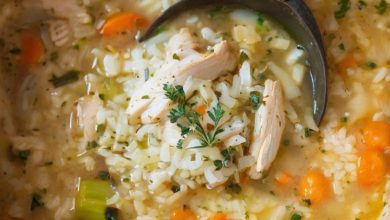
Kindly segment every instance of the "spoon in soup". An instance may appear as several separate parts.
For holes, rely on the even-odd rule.
[[[307,52],[307,62],[309,69],[309,73],[306,82],[311,92],[313,114],[316,123],[319,125],[323,117],[326,108],[327,100],[327,64],[321,34],[314,17],[309,9],[302,0],[195,0],[182,0],[169,8],[155,20],[139,41],[144,41],[150,38],[154,33],[158,27],[168,20],[175,18],[180,14],[187,11],[202,8],[209,6],[227,6],[251,9],[265,14],[274,19],[284,27],[300,45],[304,47]]]

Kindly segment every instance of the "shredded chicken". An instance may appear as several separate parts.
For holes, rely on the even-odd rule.
[[[60,19],[55,19],[57,20],[52,20],[48,22],[49,27],[49,31],[50,37],[54,44],[59,47],[63,46],[71,42],[72,40],[73,35],[70,26],[67,21]]]
[[[84,133],[84,135],[88,140],[92,140],[95,138],[96,134],[96,116],[99,109],[102,104],[102,102],[99,97],[95,96],[86,96],[79,99],[77,105],[77,110],[78,122],[79,126],[83,129]]]
[[[168,44],[170,58],[156,74],[153,78],[149,80],[137,89],[132,96],[127,111],[130,123],[151,123],[159,121],[165,114],[171,102],[165,97],[163,89],[164,84],[184,85],[185,81],[190,77],[205,80],[213,80],[222,75],[235,69],[237,65],[237,56],[232,52],[226,40],[214,46],[213,52],[207,55],[202,54],[196,51],[198,44],[188,29],[182,29],[179,34],[172,37]]]
[[[260,106],[256,113],[255,124],[253,135],[253,141],[250,148],[250,154],[256,158],[256,164],[251,167],[249,171],[249,174],[252,179],[258,179],[262,177],[264,173],[270,166],[277,154],[285,124],[285,115],[283,103],[283,98],[281,86],[279,82],[270,80],[265,81],[264,99],[263,97],[264,104]]]

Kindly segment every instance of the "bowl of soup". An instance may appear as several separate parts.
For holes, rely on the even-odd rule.
[[[143,42],[137,41],[153,20],[175,2],[170,0],[112,1],[90,0],[22,0],[0,2],[0,110],[0,207],[2,219],[134,219],[141,220],[164,219],[177,220],[210,219],[215,220],[298,219],[390,219],[390,183],[389,169],[390,129],[390,46],[389,9],[387,1],[341,1],[309,0],[305,1],[313,13],[321,30],[329,67],[328,106],[322,123],[318,126],[313,118],[310,92],[306,84],[310,69],[307,50],[273,17],[250,9],[227,7],[207,7],[186,12],[160,27],[151,38]]]

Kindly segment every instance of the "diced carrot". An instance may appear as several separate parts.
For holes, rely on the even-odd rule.
[[[390,147],[390,123],[389,123],[385,121],[369,121],[365,126],[363,130],[363,136],[366,147],[369,149],[385,150],[386,148]]]
[[[200,105],[196,107],[195,110],[195,111],[201,115],[204,115],[206,113],[207,105]]]
[[[358,183],[360,186],[367,187],[374,186],[379,184],[383,182],[386,172],[386,163],[383,156],[381,152],[367,150],[369,151],[364,151],[360,156],[358,162],[357,177]]]
[[[142,28],[147,26],[148,22],[146,18],[142,15],[132,12],[124,12],[112,16],[107,19],[104,24],[100,31],[101,34],[106,37],[111,37],[123,32],[130,30],[134,30],[138,28]]]
[[[210,219],[211,220],[226,220],[228,219],[226,214],[222,213],[217,213],[213,215]]]
[[[177,208],[172,211],[170,217],[171,220],[195,220],[197,219],[195,215],[191,210],[183,208]]]
[[[329,180],[319,171],[313,170],[309,170],[306,175],[301,178],[299,186],[299,192],[302,198],[310,200],[311,204],[315,205],[320,203],[324,201],[330,197],[331,195],[331,188]]]
[[[293,182],[293,178],[288,172],[284,171],[280,172],[278,172],[275,177],[276,180],[279,184],[284,185],[288,185],[292,183]]]
[[[347,53],[343,58],[338,64],[338,67],[343,71],[347,70],[349,68],[355,67],[357,66],[357,62],[353,54],[353,53],[349,52],[351,53]]]
[[[21,34],[21,52],[20,61],[21,65],[25,68],[28,68],[34,65],[39,63],[42,58],[44,54],[45,50],[43,43],[39,35],[36,33],[32,31],[26,31]]]

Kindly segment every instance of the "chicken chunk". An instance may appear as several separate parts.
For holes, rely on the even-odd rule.
[[[264,173],[270,166],[277,154],[280,144],[284,128],[285,128],[285,115],[283,103],[283,96],[281,86],[279,82],[270,80],[265,81],[264,99],[263,97],[264,104],[257,110],[255,118],[255,125],[253,135],[253,141],[250,147],[250,154],[257,160],[256,164],[251,167],[249,171],[249,174],[252,179],[258,179],[262,177]]]
[[[79,126],[83,129],[84,135],[88,140],[92,140],[95,138],[96,134],[96,116],[99,109],[102,104],[102,102],[99,97],[95,96],[87,96],[80,98],[77,103],[77,114],[78,122]]]
[[[202,54],[196,51],[198,45],[188,29],[182,29],[179,34],[173,36],[168,45],[171,45],[168,54],[171,54],[169,59],[157,73],[149,80],[137,89],[132,96],[127,111],[130,123],[153,123],[159,121],[165,114],[171,102],[165,97],[163,89],[164,84],[184,85],[185,81],[190,77],[203,80],[213,80],[226,73],[234,70],[237,65],[237,57],[233,52],[226,41],[224,41],[214,46],[213,52],[207,55]]]

